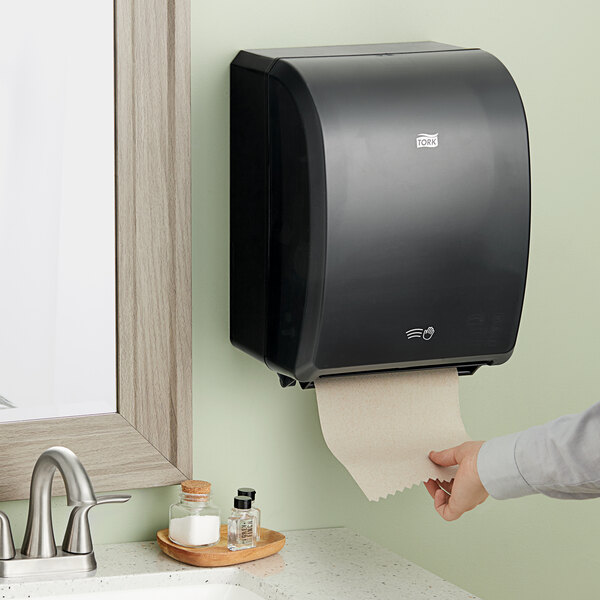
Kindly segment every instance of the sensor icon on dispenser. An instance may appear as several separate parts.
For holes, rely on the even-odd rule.
[[[428,342],[432,338],[435,332],[434,327],[430,326],[424,329],[422,328],[416,328],[410,329],[405,332],[408,339],[422,339]]]

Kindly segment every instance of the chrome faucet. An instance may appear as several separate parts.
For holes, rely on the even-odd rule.
[[[42,453],[35,464],[31,480],[29,512],[24,539],[20,552],[15,552],[8,517],[0,511],[0,577],[13,577],[46,573],[62,573],[72,571],[89,571],[96,568],[88,517],[89,509],[101,504],[129,501],[130,495],[112,495],[96,497],[88,474],[76,455],[65,447],[52,447]],[[67,505],[74,507],[71,513],[61,548],[57,549],[54,536],[51,511],[51,494],[53,477],[57,468],[60,472],[64,481],[67,495]]]

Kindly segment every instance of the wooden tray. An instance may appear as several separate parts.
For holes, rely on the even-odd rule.
[[[204,567],[211,567],[228,566],[256,560],[275,554],[281,550],[285,543],[285,535],[269,529],[261,528],[260,540],[255,548],[235,551],[227,550],[227,526],[222,524],[220,541],[216,545],[205,548],[190,548],[176,544],[168,538],[168,529],[164,529],[157,532],[157,541],[162,551],[175,560],[195,566]]]

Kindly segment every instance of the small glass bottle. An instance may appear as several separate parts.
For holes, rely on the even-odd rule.
[[[247,496],[251,498],[252,502],[252,509],[256,517],[256,542],[260,541],[261,515],[261,511],[255,505],[256,492],[254,488],[245,487],[243,488],[239,488],[237,492],[239,496]]]
[[[193,480],[185,480],[181,485],[180,499],[178,503],[171,505],[169,513],[169,539],[177,544],[188,547],[207,547],[216,544],[220,539],[220,512],[218,508],[210,503],[210,494],[211,484],[205,481]]]
[[[234,551],[256,547],[256,516],[252,513],[251,505],[252,501],[250,497],[246,496],[234,496],[234,506],[228,521],[228,549]]]

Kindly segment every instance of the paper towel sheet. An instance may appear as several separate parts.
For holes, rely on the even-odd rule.
[[[431,450],[439,450],[459,444],[469,439],[461,419],[458,397],[458,375],[456,369],[436,369],[401,373],[396,372],[322,378],[316,381],[317,400],[323,434],[328,447],[354,478],[369,500],[376,500],[431,478],[449,482],[454,475],[456,468],[442,468],[432,463],[427,456]]]

